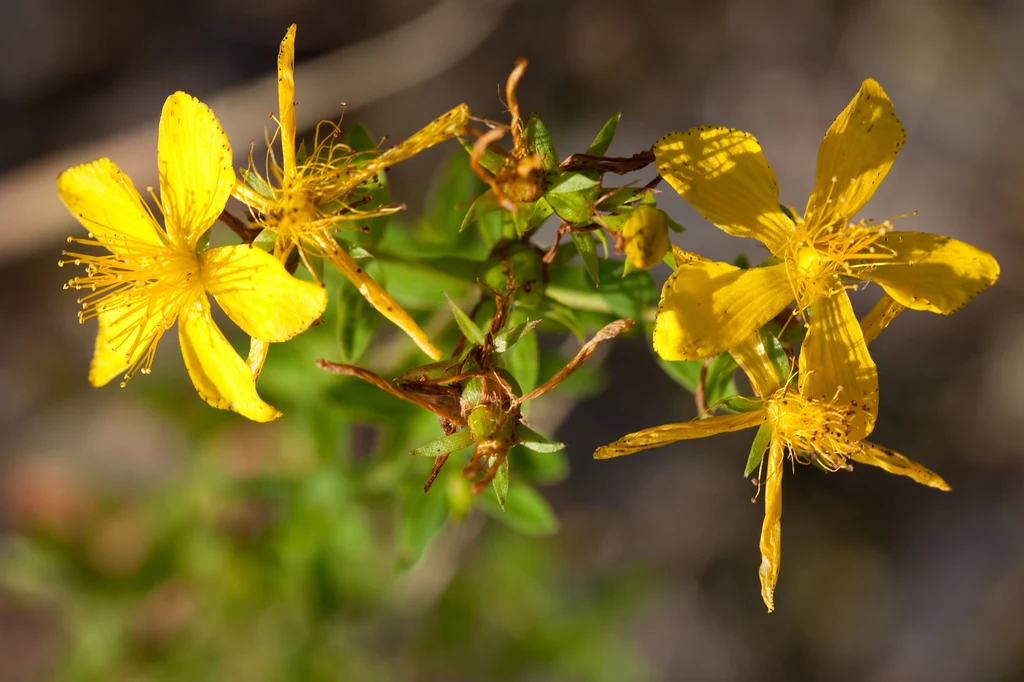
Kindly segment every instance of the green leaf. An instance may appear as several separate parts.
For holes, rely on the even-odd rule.
[[[255,191],[259,194],[267,198],[273,198],[274,192],[271,186],[262,180],[257,174],[246,169],[241,169],[240,173],[244,181]]]
[[[346,137],[346,144],[357,152],[362,152],[376,150],[378,146],[377,140],[371,133],[367,127],[359,122],[357,122],[349,127]]]
[[[418,447],[411,451],[411,455],[427,457],[435,457],[455,452],[473,444],[473,436],[470,430],[466,429],[462,429],[451,434],[443,436],[422,446]]]
[[[505,504],[509,490],[509,472],[510,466],[507,458],[499,465],[492,483],[496,500],[503,511],[505,510]]]
[[[592,278],[583,266],[561,264],[550,269],[550,281],[546,289],[549,296],[577,310],[590,310],[607,313],[622,318],[638,318],[658,300],[658,289],[650,273],[642,270],[634,271],[624,275],[624,260],[598,259],[598,272],[601,286],[595,289]],[[573,246],[565,245],[570,253],[576,250]]]
[[[374,333],[382,318],[365,299],[356,287],[346,280],[342,279],[337,288],[336,310],[337,314],[336,331],[337,344],[342,362],[348,364],[357,364],[368,348]]]
[[[734,395],[738,392],[735,383],[734,378],[738,365],[732,356],[727,353],[722,353],[708,364],[705,383],[705,396],[706,402],[709,406],[718,404],[727,396]]]
[[[459,228],[460,232],[475,222],[483,216],[498,210],[500,206],[494,197],[492,192],[488,191],[475,199],[470,206],[465,215]]]
[[[516,210],[512,216],[517,237],[521,237],[530,231],[537,227],[553,213],[552,206],[543,197],[535,202],[521,203],[516,206]]]
[[[559,529],[559,522],[551,507],[535,488],[518,481],[516,486],[509,489],[505,504],[504,510],[491,497],[482,497],[480,506],[489,515],[522,534],[534,536],[546,536],[554,534]]]
[[[523,391],[528,392],[537,386],[540,367],[539,346],[536,334],[528,334],[524,331],[517,343],[499,356],[501,365],[511,373]],[[541,322],[537,320],[523,324],[529,324],[531,329]]]
[[[453,233],[462,229],[467,223],[469,212],[481,196],[489,196],[490,193],[479,195],[486,188],[473,172],[467,160],[460,155],[448,155],[433,176],[427,195],[423,216],[419,222],[422,236],[432,241],[447,243],[462,241],[453,239]]]
[[[409,491],[402,508],[399,521],[397,557],[399,570],[406,571],[416,565],[431,542],[444,525],[449,513],[447,496],[440,491],[434,491],[425,493],[420,490]]]
[[[779,340],[772,332],[765,328],[760,329],[760,337],[765,350],[772,364],[781,386],[784,385],[790,380],[791,366],[789,358]]]
[[[596,287],[599,285],[599,269],[598,256],[596,250],[596,244],[592,234],[586,231],[570,231],[570,235],[583,261],[585,269]]]
[[[560,194],[594,190],[600,186],[600,182],[593,172],[587,171],[555,171],[547,174],[546,181],[545,195],[552,194]]]
[[[524,135],[529,152],[541,155],[544,171],[551,171],[558,167],[558,158],[550,135],[546,127],[536,114],[531,114],[524,129]]]
[[[479,160],[480,165],[492,174],[498,173],[505,164],[505,159],[498,153],[488,148],[484,152]],[[468,153],[472,154],[474,143],[464,138],[460,138],[459,142]]]
[[[481,346],[485,344],[485,335],[472,319],[455,304],[451,297],[445,294],[454,317],[456,323],[468,341],[476,345]]]
[[[264,229],[256,236],[251,245],[269,253],[273,252],[275,248],[278,233],[272,230]]]
[[[571,192],[567,193],[546,194],[545,199],[559,218],[574,226],[588,225],[592,220],[594,210],[590,202],[582,192]]]
[[[749,477],[759,467],[764,455],[768,448],[772,437],[772,430],[770,422],[764,421],[761,425],[755,436],[754,440],[752,444],[744,472],[744,476]]]
[[[540,308],[542,319],[546,322],[551,322],[563,327],[570,331],[582,344],[585,340],[585,336],[584,331],[577,318],[573,309],[562,303],[546,296]]]
[[[527,448],[536,452],[545,453],[550,453],[562,450],[566,447],[564,443],[551,440],[539,433],[520,423],[516,429],[516,439],[518,443]]]
[[[541,323],[541,319],[533,319],[516,325],[495,337],[494,340],[494,349],[498,354],[507,352],[515,346],[524,336],[528,334],[537,326]]]
[[[615,135],[617,130],[617,126],[621,116],[621,112],[617,112],[603,126],[591,144],[586,153],[591,155],[602,156],[606,154]]]

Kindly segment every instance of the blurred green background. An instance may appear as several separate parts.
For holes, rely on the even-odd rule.
[[[435,680],[1024,680],[1024,537],[1023,532],[1024,310],[1020,266],[1024,243],[1024,5],[1010,0],[629,2],[611,0],[390,2],[216,0],[174,3],[116,0],[7,0],[1,5],[0,144],[0,510],[0,681],[56,679]],[[438,435],[436,421],[410,410],[404,430],[386,441],[314,400],[333,379],[313,368],[318,339],[271,357],[265,391],[287,410],[280,422],[264,427],[207,408],[192,392],[171,337],[164,341],[153,375],[97,391],[85,381],[95,330],[77,324],[75,296],[60,289],[69,273],[56,267],[64,237],[79,229],[58,201],[52,178],[65,166],[109,154],[141,185],[154,181],[155,122],[165,96],[180,88],[209,102],[224,119],[239,165],[275,107],[273,77],[278,42],[291,22],[299,23],[297,81],[300,116],[332,119],[346,100],[346,117],[396,141],[462,100],[478,115],[506,120],[498,92],[516,56],[531,60],[518,94],[522,108],[542,114],[563,154],[584,147],[609,114],[624,112],[611,154],[632,155],[664,133],[700,124],[726,125],[754,132],[779,178],[783,201],[801,206],[812,186],[816,146],[831,121],[869,75],[886,87],[909,139],[867,212],[878,218],[907,214],[896,227],[953,235],[993,252],[1002,263],[1002,280],[952,318],[907,312],[871,348],[881,373],[882,410],[874,438],[941,473],[954,489],[945,495],[863,467],[851,475],[800,468],[785,483],[785,551],[775,614],[765,614],[756,579],[762,507],[749,502],[755,488],[741,476],[749,434],[686,443],[622,460],[593,462],[593,449],[631,430],[693,416],[692,398],[662,374],[640,338],[613,341],[589,398],[568,392],[544,408],[568,449],[572,475],[549,474],[542,490],[561,522],[555,535],[521,534],[477,512],[445,527],[421,562],[405,571],[402,554],[425,530],[396,523],[396,514],[436,520],[434,504],[406,494],[395,513],[394,486],[417,487],[430,463],[408,463],[403,452]],[[711,258],[731,260],[744,245],[709,226],[669,190],[658,204],[690,229],[674,241]],[[432,173],[458,146],[451,142],[391,171],[392,195],[420,216]],[[344,67],[303,69],[344,49]],[[545,334],[541,347],[558,348],[563,339]]]

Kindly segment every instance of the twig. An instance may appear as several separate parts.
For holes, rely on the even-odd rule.
[[[563,170],[574,171],[595,170],[601,173],[609,172],[620,175],[642,169],[654,162],[655,157],[653,151],[649,149],[637,153],[630,157],[605,157],[586,154],[572,154],[558,166]]]

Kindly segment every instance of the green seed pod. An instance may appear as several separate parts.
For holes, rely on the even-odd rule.
[[[622,234],[625,244],[625,253],[630,262],[638,269],[650,269],[662,261],[670,246],[667,217],[664,212],[652,206],[643,205],[636,208],[623,225]]]

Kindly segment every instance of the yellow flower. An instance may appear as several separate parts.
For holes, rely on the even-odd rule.
[[[90,233],[89,239],[68,239],[79,244],[104,247],[112,253],[105,255],[66,253],[69,262],[85,265],[86,275],[72,279],[65,287],[88,291],[81,299],[80,321],[97,317],[99,331],[89,377],[92,384],[100,387],[124,372],[123,386],[137,371],[149,372],[159,339],[177,321],[183,359],[199,395],[215,408],[230,409],[256,421],[270,421],[281,414],[258,396],[252,372],[231,346],[212,319],[208,295],[212,295],[231,320],[249,334],[275,342],[286,341],[307,328],[327,305],[324,287],[292,278],[275,257],[249,245],[224,246],[197,253],[197,243],[223,211],[235,180],[229,140],[209,107],[180,91],[165,100],[159,127],[158,156],[161,207],[166,227],[161,227],[128,177],[108,158],[67,169],[57,178],[59,197]]]
[[[646,429],[626,436],[597,450],[594,458],[608,459],[675,442],[760,426],[754,445],[758,456],[768,455],[763,482],[765,513],[760,542],[761,560],[759,571],[762,597],[769,611],[774,609],[774,594],[781,558],[781,485],[786,453],[794,461],[807,464],[812,463],[831,471],[850,468],[849,461],[871,465],[941,490],[949,490],[948,485],[937,474],[893,451],[865,440],[857,434],[859,424],[868,423],[868,434],[878,407],[877,390],[860,401],[843,401],[835,398],[843,393],[839,385],[832,384],[832,398],[824,400],[814,397],[808,389],[813,368],[802,373],[798,386],[792,387],[789,377],[778,377],[759,336],[755,334],[734,348],[731,353],[746,373],[759,397],[757,409],[748,412],[716,416]],[[814,389],[827,388],[818,382]],[[866,414],[872,416],[867,421],[861,417]]]
[[[295,104],[294,51],[296,27],[293,23],[281,44],[278,59],[279,126],[282,149],[282,166],[272,162],[268,172],[277,178],[279,187],[274,188],[261,178],[268,189],[265,196],[240,181],[235,184],[234,195],[257,213],[255,223],[276,235],[275,253],[283,262],[296,247],[307,265],[309,256],[326,259],[357,287],[370,304],[401,329],[431,358],[439,360],[441,355],[418,325],[384,289],[364,271],[335,238],[333,231],[346,221],[363,220],[395,212],[399,206],[362,210],[353,204],[353,192],[362,184],[376,177],[379,172],[438,143],[461,134],[468,123],[470,114],[466,105],[460,105],[437,119],[402,143],[367,160],[336,140],[338,127],[328,123],[329,132],[321,138],[319,130],[313,152],[300,162],[297,157]]]
[[[828,334],[826,327],[847,332],[852,343],[861,343],[848,303],[846,290],[860,281],[875,281],[899,304],[911,309],[951,314],[997,280],[1000,267],[990,254],[957,240],[920,232],[893,232],[890,222],[852,221],[886,175],[904,141],[906,134],[884,90],[869,78],[825,134],[818,153],[816,182],[803,216],[791,219],[779,204],[776,177],[752,135],[728,128],[700,127],[663,137],[654,147],[659,172],[702,216],[731,235],[759,239],[773,255],[762,267],[743,270],[721,263],[696,261],[679,268],[666,283],[654,333],[655,351],[668,360],[696,359],[716,355],[740,343],[795,300],[802,313],[809,313],[808,342]],[[844,359],[840,344],[829,344],[841,354],[811,364],[818,368],[869,361],[870,357]],[[848,375],[874,370],[864,365],[843,370]]]

